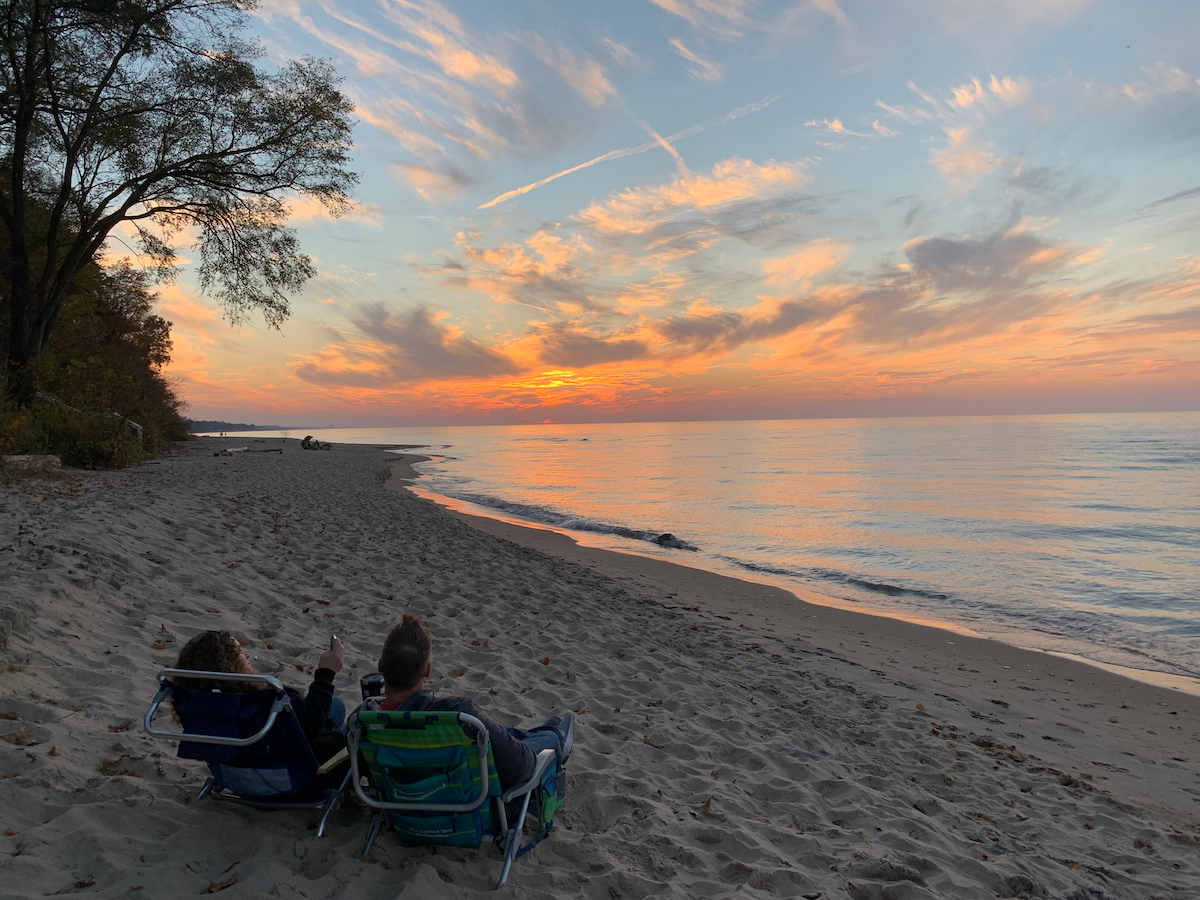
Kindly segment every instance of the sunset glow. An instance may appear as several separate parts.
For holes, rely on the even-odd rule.
[[[162,314],[174,323],[173,368],[192,417],[280,423],[371,424],[575,421],[1200,408],[1200,255],[1197,251],[1200,78],[1194,51],[1200,8],[1184,1],[1141,8],[1115,0],[942,0],[707,3],[694,0],[551,5],[266,0],[253,23],[273,65],[304,54],[332,58],[357,106],[358,208],[337,221],[308,200],[292,204],[292,223],[319,267],[280,334],[253,323],[231,329],[188,272],[159,290]]]

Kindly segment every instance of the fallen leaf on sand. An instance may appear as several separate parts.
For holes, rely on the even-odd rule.
[[[617,889],[613,887],[609,887],[609,895],[612,900],[621,900],[622,895]]]
[[[647,745],[651,746],[657,749],[663,749],[663,745],[656,744],[647,737],[643,739],[643,743]]]
[[[706,799],[702,805],[702,809],[705,814],[711,814],[713,798],[711,796]]]
[[[239,874],[235,872],[230,878],[222,882],[211,882],[207,888],[200,892],[201,895],[214,894],[230,887],[237,883]]]
[[[5,720],[16,720],[19,718],[18,714],[14,711],[10,711],[8,712],[0,713],[0,719]]]
[[[550,661],[549,656],[542,658],[541,663],[544,665],[549,665]]]
[[[167,627],[166,627],[165,623],[162,623],[160,629],[160,633],[168,633]]]
[[[114,733],[118,733],[126,731],[133,723],[133,720],[128,718],[115,725],[108,726],[108,731]]]
[[[452,673],[452,677],[457,678],[462,677],[465,673],[465,668],[459,668]]]
[[[105,775],[112,776],[117,774],[116,768],[120,763],[120,757],[116,756],[111,756],[103,759],[100,765],[100,772]]]
[[[0,737],[0,740],[18,746],[35,746],[38,742],[33,739],[30,731],[27,727],[23,727]]]
[[[471,645],[474,646],[480,646],[481,644],[480,640],[474,639],[476,640],[472,640]]]
[[[319,598],[315,601],[320,605],[327,606],[331,604],[331,601],[325,600]]]
[[[161,650],[166,649],[166,645],[164,641],[157,640],[152,643],[151,648],[157,650]]]
[[[57,757],[59,754],[56,745],[52,745],[48,755],[52,757]]]
[[[20,833],[10,828],[6,828],[3,835],[10,837]]]
[[[275,650],[275,646],[273,642],[269,642],[264,645],[265,649],[271,650]]]
[[[137,797],[126,797],[128,798],[123,798],[123,802],[128,806],[132,806],[136,805],[137,801]]]

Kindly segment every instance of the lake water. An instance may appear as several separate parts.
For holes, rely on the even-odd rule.
[[[915,619],[938,620],[1029,647],[1070,653],[1101,662],[1179,675],[1200,676],[1200,413],[1136,414],[353,429],[329,429],[319,436],[331,441],[427,444],[433,459],[420,465],[419,488],[491,516],[552,527],[589,543],[821,593],[847,605]],[[668,548],[628,535],[675,536]]]

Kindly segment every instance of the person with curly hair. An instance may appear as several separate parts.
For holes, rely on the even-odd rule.
[[[306,693],[285,685],[298,721],[318,761],[324,763],[347,745],[341,728],[346,712],[345,701],[335,696],[334,676],[344,665],[345,650],[341,640],[335,640],[333,648],[322,653],[318,660],[312,683]],[[194,636],[180,651],[174,667],[180,669],[238,674],[257,674],[243,645],[229,631],[206,631]],[[178,683],[194,690],[244,691],[261,689],[259,684],[220,681],[195,678],[177,678]]]

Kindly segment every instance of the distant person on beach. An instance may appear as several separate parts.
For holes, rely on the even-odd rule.
[[[342,642],[335,639],[333,648],[322,653],[318,660],[312,683],[306,695],[291,687],[286,687],[297,719],[318,761],[322,763],[334,756],[347,745],[341,728],[346,715],[345,702],[334,695],[334,675],[343,668],[345,652]],[[182,669],[240,674],[258,674],[252,666],[249,656],[238,640],[229,631],[205,631],[192,638],[180,651],[174,667]],[[258,690],[261,685],[188,679],[178,679],[184,687],[201,690]]]
[[[470,699],[462,697],[435,697],[424,686],[432,671],[432,643],[430,634],[421,619],[411,613],[405,613],[400,624],[392,628],[385,640],[377,666],[384,679],[384,695],[366,699],[359,709],[395,711],[454,711],[466,713],[480,719],[487,729],[502,790],[506,790],[532,776],[537,753],[544,749],[554,749],[560,767],[566,762],[573,744],[574,719],[572,713],[548,719],[545,724],[528,731],[502,727],[491,721]]]

